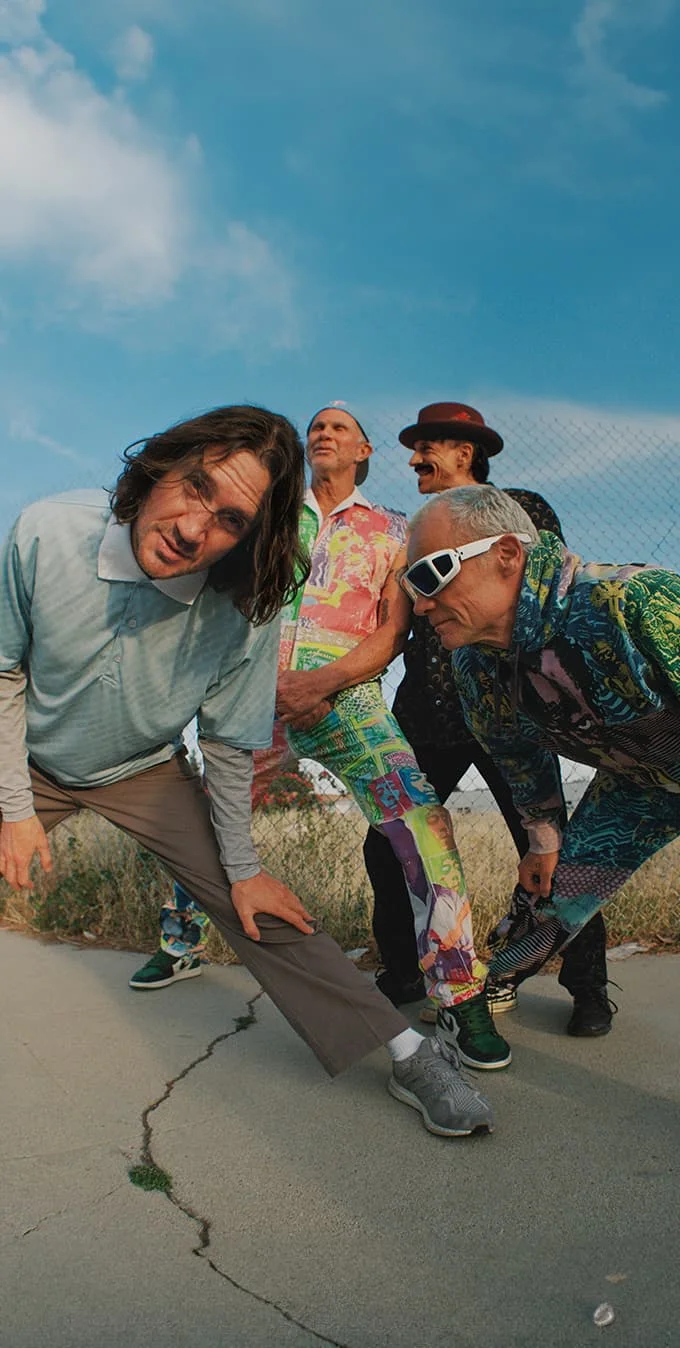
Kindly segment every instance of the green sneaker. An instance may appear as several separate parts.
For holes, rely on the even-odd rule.
[[[200,957],[188,954],[177,958],[173,958],[160,949],[129,979],[129,986],[134,989],[145,990],[153,990],[160,989],[182,980],[200,975],[202,969]]]
[[[440,1008],[437,1018],[437,1035],[443,1042],[456,1047],[462,1062],[469,1067],[484,1070],[498,1070],[506,1067],[513,1061],[509,1045],[497,1032],[487,1004],[486,989],[473,998],[452,1006]]]

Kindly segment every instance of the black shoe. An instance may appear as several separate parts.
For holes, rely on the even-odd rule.
[[[609,1033],[613,1016],[619,1008],[608,997],[606,988],[595,988],[575,994],[573,1011],[567,1026],[567,1033],[572,1036],[583,1037],[597,1037]]]
[[[418,976],[413,982],[401,982],[390,970],[382,969],[376,974],[375,983],[377,988],[395,1007],[424,999],[426,995],[425,985],[422,976]]]

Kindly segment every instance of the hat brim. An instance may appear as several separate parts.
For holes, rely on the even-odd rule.
[[[422,440],[452,439],[477,444],[484,448],[489,457],[499,453],[503,448],[504,442],[500,435],[487,426],[481,426],[468,421],[456,421],[450,420],[442,422],[417,423],[402,430],[399,435],[399,441],[405,446],[412,449],[417,441]]]

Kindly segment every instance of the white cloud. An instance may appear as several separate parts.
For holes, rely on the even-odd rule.
[[[45,450],[52,456],[67,459],[80,465],[90,465],[91,461],[70,447],[39,431],[28,417],[22,415],[12,419],[9,425],[9,435],[13,441],[36,445]]]
[[[181,267],[181,254],[188,228],[178,171],[165,149],[153,142],[127,107],[101,95],[64,49],[45,40],[40,46],[20,47],[0,59],[0,123],[12,127],[12,135],[0,139],[0,191],[4,205],[0,217],[0,256],[55,265],[68,285],[74,286],[73,303],[81,287],[94,292],[109,306],[125,306],[169,297]]]
[[[185,303],[188,282],[193,286],[192,304],[205,303],[209,317],[203,327],[208,339],[218,331],[224,343],[256,326],[263,347],[291,340],[292,278],[268,241],[246,225],[229,220],[207,227],[200,209],[203,155],[196,135],[170,140],[154,133],[135,112],[120,89],[110,96],[102,92],[66,49],[51,40],[40,23],[42,0],[0,0],[0,34],[11,48],[0,57],[0,124],[13,130],[0,139],[0,263],[31,267],[31,280],[41,288],[41,313],[76,312],[90,329],[120,313],[161,307],[179,296]],[[127,29],[118,52],[119,72],[132,80],[149,71],[153,53],[151,37],[134,25]],[[218,258],[217,280],[212,259]]]
[[[254,232],[244,222],[231,222],[226,229],[223,241],[204,258],[214,293],[230,295],[230,303],[222,305],[216,328],[217,336],[229,346],[248,339],[256,324],[261,338],[274,347],[289,348],[298,344],[299,336],[295,314],[292,279],[281,265],[269,242]],[[266,337],[266,322],[273,311],[281,317],[276,332]]]
[[[134,82],[146,79],[150,72],[154,57],[154,43],[150,34],[136,24],[126,29],[114,45],[113,52],[116,73],[119,79],[125,82]]]
[[[658,107],[668,101],[668,93],[636,82],[616,67],[608,49],[608,43],[617,25],[634,26],[638,23],[651,22],[657,24],[663,22],[670,12],[669,6],[664,4],[642,10],[636,5],[623,8],[619,0],[587,0],[574,28],[574,36],[581,60],[576,76],[586,99],[594,108],[613,117],[623,109],[642,111]]]
[[[40,34],[41,28],[41,17],[45,9],[45,0],[0,0],[0,42],[12,45],[31,40]]]

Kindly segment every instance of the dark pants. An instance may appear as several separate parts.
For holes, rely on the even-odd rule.
[[[370,829],[364,844],[364,859],[374,894],[373,931],[382,962],[397,983],[412,984],[420,977],[410,901],[403,880],[403,872],[387,840],[374,829]],[[510,789],[491,759],[476,741],[467,741],[454,747],[441,747],[434,745],[413,746],[413,751],[421,768],[436,791],[441,801],[445,801],[470,766],[477,768],[493,795],[511,834],[520,857],[528,850],[528,839],[512,800]],[[607,983],[605,925],[601,914],[597,913],[564,951],[559,981],[572,995],[593,987],[603,988]]]

